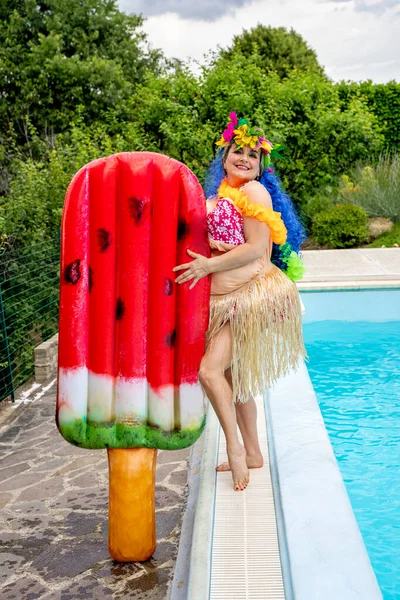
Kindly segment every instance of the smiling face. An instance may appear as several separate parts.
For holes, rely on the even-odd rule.
[[[260,150],[257,151],[247,146],[239,149],[233,142],[223,160],[223,164],[227,174],[228,183],[234,187],[238,187],[249,181],[255,179],[260,173]]]

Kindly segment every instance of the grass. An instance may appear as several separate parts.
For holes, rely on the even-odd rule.
[[[379,248],[383,246],[389,247],[393,247],[393,244],[398,244],[400,247],[400,222],[395,223],[391,231],[386,233],[385,233],[368,245],[368,247]]]

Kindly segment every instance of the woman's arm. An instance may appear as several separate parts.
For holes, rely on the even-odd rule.
[[[208,259],[208,265],[211,273],[235,269],[250,263],[265,255],[269,244],[270,231],[267,225],[251,217],[244,217],[244,235],[246,242],[242,244],[222,255]],[[272,201],[269,193],[260,183],[253,181],[244,186],[244,191],[248,197],[249,202],[259,204],[268,208],[272,208]]]
[[[268,247],[270,234],[268,226],[254,218],[248,217],[243,217],[245,243],[220,256],[209,258],[189,250],[186,251],[194,260],[190,262],[174,267],[172,271],[178,271],[185,270],[185,272],[177,276],[175,282],[181,284],[193,280],[188,289],[192,289],[200,279],[211,273],[221,271],[232,270],[250,263],[264,255]],[[244,186],[246,194],[250,202],[263,205],[268,208],[272,208],[272,203],[271,198],[267,190],[258,182],[252,181]]]

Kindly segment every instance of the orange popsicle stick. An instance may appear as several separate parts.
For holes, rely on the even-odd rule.
[[[108,449],[109,477],[109,522],[108,531],[109,554],[116,560],[120,562],[133,562],[149,560],[156,548],[155,499],[155,478],[157,449],[135,448],[133,449]]]

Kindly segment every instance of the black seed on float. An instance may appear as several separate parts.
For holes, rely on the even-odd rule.
[[[164,339],[165,343],[168,346],[166,347],[172,348],[175,346],[176,338],[176,331],[174,328],[174,330],[166,335]]]
[[[101,254],[102,253],[106,252],[109,247],[110,247],[112,240],[111,232],[103,228],[99,228],[97,231],[97,239],[100,250]]]
[[[123,317],[125,313],[125,305],[121,298],[119,298],[117,299],[116,310],[116,320],[121,320]]]
[[[178,226],[177,235],[178,240],[181,240],[185,238],[189,232],[189,224],[182,220],[178,222]]]
[[[80,280],[81,276],[81,271],[80,266],[81,260],[77,259],[66,266],[64,272],[64,280],[68,283],[70,283],[74,285]]]
[[[94,284],[94,273],[93,269],[89,266],[88,283],[89,292],[91,292]]]
[[[148,203],[147,199],[132,197],[131,196],[128,200],[130,213],[133,218],[137,224],[139,224],[144,214],[147,203]]]
[[[173,283],[171,279],[169,278],[165,278],[164,281],[164,295],[169,296],[171,296],[173,292]]]

